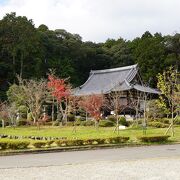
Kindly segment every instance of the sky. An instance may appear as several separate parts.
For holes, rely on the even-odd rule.
[[[176,32],[180,32],[180,0],[0,0],[0,18],[1,20],[6,13],[15,12],[19,15],[23,16],[27,16],[28,19],[32,19],[37,28],[40,24],[46,24],[51,30],[60,29],[64,29],[71,33],[75,33],[80,35],[84,41],[105,42],[108,38],[113,39],[117,39],[121,37],[128,40],[131,40],[142,35],[145,31],[149,31],[152,33],[160,32],[164,35],[171,34],[175,34]]]

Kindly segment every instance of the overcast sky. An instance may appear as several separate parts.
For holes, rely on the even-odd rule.
[[[132,39],[143,34],[148,29],[151,33],[160,32],[164,35],[167,34],[173,34],[176,32],[180,32],[180,0],[0,0],[0,18],[1,20],[6,13],[15,12],[18,14],[16,15],[26,16],[30,19],[33,19],[35,26],[37,27],[41,24],[45,24],[51,29],[64,29],[70,32],[79,34],[83,39],[85,41],[103,42],[109,38],[114,38],[116,39],[120,37],[127,39]]]

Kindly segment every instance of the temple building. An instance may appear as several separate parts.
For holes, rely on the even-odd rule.
[[[76,96],[100,95],[102,94],[106,96],[110,94],[115,94],[120,93],[121,105],[125,107],[123,111],[129,111],[129,109],[134,109],[134,103],[136,100],[136,105],[139,100],[139,109],[142,109],[143,105],[142,101],[143,103],[145,96],[148,100],[151,97],[157,97],[157,96],[160,92],[157,90],[149,87],[144,84],[142,80],[141,76],[139,72],[139,68],[137,64],[134,65],[116,68],[101,70],[92,70],[90,73],[89,77],[85,83],[79,87],[75,89],[74,94]]]

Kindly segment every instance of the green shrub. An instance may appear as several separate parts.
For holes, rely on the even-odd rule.
[[[76,117],[76,121],[86,121],[86,118],[84,117],[78,116],[80,117]]]
[[[91,145],[100,144],[104,144],[105,143],[105,139],[101,138],[95,138],[91,139],[87,139],[83,140],[83,145]]]
[[[170,125],[162,123],[160,122],[155,121],[151,122],[148,122],[148,126],[152,127],[161,128],[165,128],[169,126]]]
[[[99,125],[101,127],[110,127],[114,126],[114,122],[107,120],[100,120]]]
[[[44,141],[36,141],[32,142],[32,145],[36,148],[40,148],[46,145],[46,142]]]
[[[6,141],[0,141],[0,148],[1,150],[5,150],[7,148],[8,142]]]
[[[174,119],[174,124],[179,125],[180,125],[180,116],[179,116],[177,117],[176,117],[175,121]]]
[[[59,146],[78,146],[83,145],[83,140],[58,140],[57,142],[56,140],[56,144]]]
[[[166,124],[169,124],[170,123],[170,119],[166,118],[160,118],[155,120],[156,123],[156,121],[159,122]]]
[[[59,126],[60,125],[60,121],[57,120],[53,122],[52,125],[53,126]]]
[[[167,141],[170,136],[166,135],[160,135],[162,136],[158,135],[156,136],[143,136],[136,138],[138,139],[142,142],[152,142],[150,143],[155,142],[163,142]]]
[[[75,115],[71,114],[68,114],[67,117],[67,121],[73,122],[74,120],[75,122]]]
[[[75,125],[78,126],[82,125],[83,123],[81,124],[81,122],[85,122],[86,121],[86,119],[87,118],[83,117],[80,116],[76,118],[75,121]],[[85,124],[87,123],[84,123]]]
[[[8,141],[8,143],[7,148],[10,149],[16,150],[17,149],[25,149],[29,146],[30,142],[28,141],[23,141],[15,140],[17,141],[13,140],[15,141]]]
[[[89,145],[104,144],[113,144],[124,143],[128,141],[129,139],[129,137],[112,137],[110,138],[94,138],[90,139],[76,140],[60,140],[56,141],[57,146],[74,146]]]
[[[105,143],[109,144],[113,144],[124,143],[128,141],[129,139],[129,137],[117,136],[119,137],[114,137],[106,138]]]
[[[109,115],[107,118],[107,120],[114,122],[116,122],[116,117],[113,115]]]
[[[74,122],[67,122],[66,125],[69,126],[74,126]]]
[[[16,125],[19,126],[23,126],[27,125],[27,120],[25,119],[19,119],[18,121],[17,119]]]
[[[18,110],[21,115],[22,118],[27,118],[27,114],[28,108],[24,105],[22,105],[18,107]]]
[[[120,117],[119,120],[119,124],[124,126],[128,126],[128,122],[127,122],[125,117]]]
[[[45,125],[48,126],[52,126],[53,124],[53,122],[51,121],[47,122],[45,122]]]
[[[81,125],[81,121],[78,119],[76,119],[75,124],[76,126],[80,126]]]
[[[82,121],[81,124],[83,126],[94,126],[95,124],[95,122],[91,120],[87,120],[89,121]]]
[[[46,144],[49,148],[54,142],[54,140],[50,140],[46,142]]]

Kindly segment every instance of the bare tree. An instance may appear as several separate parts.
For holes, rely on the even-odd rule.
[[[111,94],[106,95],[105,108],[106,108],[111,111],[114,111],[114,114],[116,118],[116,128],[115,126],[114,132],[116,132],[116,130],[119,135],[119,114],[125,109],[126,105],[127,104],[123,104],[127,102],[123,102],[122,95],[123,97],[123,92],[121,91],[114,91],[110,93]],[[126,99],[127,101],[127,98]]]
[[[35,124],[37,122],[40,117],[43,103],[45,102],[47,95],[47,88],[46,81],[44,80],[37,81],[35,80],[26,80],[19,77],[18,76],[19,86],[21,90],[21,93],[23,93],[23,100],[26,105],[29,109],[32,114],[32,116]],[[18,92],[11,92],[14,93],[14,96],[19,96]]]
[[[16,123],[16,116],[17,110],[15,104],[16,103],[9,104],[6,102],[2,102],[4,103],[0,103],[0,117],[2,122],[2,126],[4,129],[5,125],[5,122],[8,121],[9,121],[9,124],[14,127],[15,127]]]

